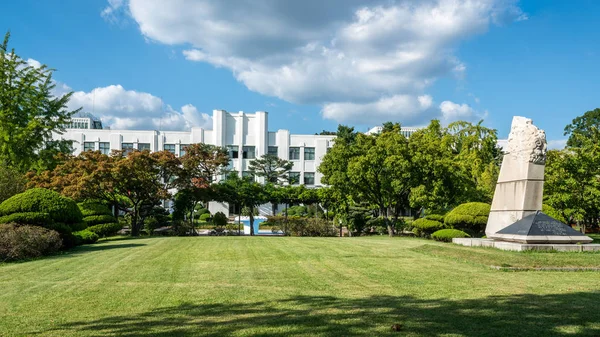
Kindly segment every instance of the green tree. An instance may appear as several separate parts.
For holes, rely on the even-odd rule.
[[[265,182],[280,185],[288,181],[288,175],[293,166],[293,162],[282,159],[274,155],[266,154],[249,162],[249,171],[255,176],[265,178]]]
[[[567,142],[567,146],[576,147],[580,147],[582,144],[581,140],[587,138],[591,136],[597,136],[600,129],[600,107],[590,111],[585,112],[582,116],[577,117],[572,120],[571,124],[567,125],[564,130],[564,135],[569,137]],[[581,137],[577,137],[578,134]]]
[[[0,166],[0,203],[5,200],[17,194],[21,193],[25,191],[26,181],[25,177],[21,173],[15,169],[11,167],[7,166]]]
[[[260,205],[264,203],[269,199],[262,184],[256,182],[249,178],[240,178],[237,173],[232,173],[219,183],[220,198],[227,201],[236,203],[243,208],[247,208],[251,211],[248,211],[250,228],[250,235],[254,235],[254,210]]]
[[[79,110],[69,111],[66,106],[73,92],[68,93],[60,97],[54,96],[52,92],[55,87],[55,83],[52,79],[53,70],[44,65],[37,67],[29,64],[15,53],[14,49],[10,50],[8,44],[11,33],[7,33],[0,48],[0,161],[2,165],[14,167],[22,172],[32,169],[39,170],[53,167],[52,159],[56,153],[69,150],[72,142],[66,141],[52,141],[52,132],[62,132],[65,124]]]

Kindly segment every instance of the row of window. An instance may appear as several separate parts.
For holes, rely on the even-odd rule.
[[[296,185],[300,183],[301,179],[301,173],[299,172],[289,172],[288,175],[288,180],[289,184]],[[315,183],[315,173],[313,172],[304,172],[303,180],[302,180],[304,185],[314,185]],[[253,176],[251,172],[247,171],[243,171],[242,173],[242,177],[246,178],[247,177],[251,177]]]
[[[255,146],[242,146],[242,159],[256,159],[256,151]],[[300,160],[300,147],[289,147],[289,160]],[[315,147],[304,147],[304,160],[315,160]],[[229,158],[234,159],[239,158],[239,146],[228,146]],[[110,154],[110,143],[106,142],[99,142],[99,150],[104,154]],[[134,143],[122,143],[121,149],[125,151],[125,155],[134,149]],[[84,151],[95,151],[95,142],[84,142]],[[138,143],[137,149],[141,151],[146,150],[150,151],[150,143]],[[164,144],[163,150],[168,151],[175,154],[175,144]],[[278,156],[278,148],[275,146],[268,146],[268,154]],[[187,144],[180,144],[180,156],[184,156],[186,152]]]

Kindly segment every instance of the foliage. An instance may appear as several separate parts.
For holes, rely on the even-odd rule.
[[[60,96],[53,95],[53,90],[56,85],[52,78],[53,70],[44,65],[38,67],[31,65],[15,53],[14,49],[10,50],[8,44],[11,33],[7,33],[0,48],[0,165],[12,167],[22,172],[32,169],[40,170],[50,168],[54,165],[53,156],[59,152],[69,152],[71,141],[52,141],[52,132],[62,132],[64,124],[79,110],[73,111],[67,110],[67,104],[73,92]]]
[[[584,144],[583,140],[586,139],[598,137],[598,130],[600,130],[600,107],[593,110],[585,112],[584,114],[573,119],[571,123],[564,128],[564,135],[569,137],[567,141],[567,147],[580,147]]]
[[[484,232],[489,215],[491,206],[489,204],[477,202],[472,202],[459,205],[451,211],[445,216],[445,223],[449,226],[453,228],[476,234]]]
[[[91,244],[97,242],[99,238],[99,235],[87,229],[84,230],[78,231],[71,233],[77,238],[79,246],[81,244]]]
[[[14,196],[6,200],[0,204],[0,216],[4,216],[16,213],[28,213],[32,212],[47,213],[52,221],[72,225],[81,223],[83,217],[77,205],[74,201],[59,194],[53,191],[38,188],[34,188]]]
[[[431,235],[432,239],[437,240],[435,241],[452,242],[453,237],[454,238],[469,238],[470,236],[466,233],[462,231],[455,229],[442,229],[435,232]]]
[[[268,200],[268,196],[264,186],[250,179],[241,178],[235,173],[233,173],[228,175],[225,179],[219,182],[216,187],[218,201],[223,201],[235,204],[242,208],[247,208],[253,210],[260,205],[264,203]],[[254,213],[252,210],[249,214],[250,235],[254,235]]]
[[[425,219],[438,221],[443,223],[445,218],[445,216],[444,215],[436,214],[430,214],[423,217],[425,218]]]
[[[296,216],[290,216],[286,217],[282,216],[267,216],[267,222],[263,222],[262,225],[272,226],[272,231],[275,232],[282,231],[287,236],[304,236],[321,237],[336,236],[338,233],[332,222],[324,219],[308,218],[304,218]]]
[[[282,184],[288,181],[288,174],[293,166],[293,162],[282,159],[275,155],[266,154],[258,158],[250,161],[248,169],[254,176],[265,178],[265,182],[276,184]]]
[[[83,216],[86,217],[100,215],[105,215],[112,216],[113,214],[108,206],[102,203],[94,201],[86,201],[77,204],[81,211]]]
[[[111,215],[91,215],[93,216],[88,216],[83,219],[83,220],[88,226],[92,226],[100,224],[109,223],[113,223],[117,220]]]
[[[16,223],[21,224],[34,225],[44,227],[48,227],[54,223],[49,213],[37,212],[21,212],[19,213],[14,213],[4,216],[0,217],[0,223],[6,224],[7,223]]]
[[[149,235],[153,235],[155,230],[160,227],[160,224],[158,220],[154,217],[149,217],[144,220],[144,230],[145,228],[147,234]]]
[[[201,215],[200,216],[199,220],[203,222],[207,221],[211,218],[211,214],[209,213],[205,213]]]
[[[143,220],[143,208],[150,209],[163,200],[171,197],[169,190],[176,186],[172,177],[179,176],[181,164],[174,154],[167,151],[149,153],[148,151],[132,151],[125,156],[123,151],[114,151],[110,156],[104,155],[97,151],[86,151],[75,157],[66,157],[64,162],[51,171],[45,171],[38,175],[30,174],[30,185],[52,189],[78,200],[92,199],[101,200],[115,206],[130,215],[132,235],[138,236]]]
[[[413,232],[416,236],[425,237],[430,237],[432,233],[433,233],[439,230],[447,228],[445,224],[438,221],[426,219],[425,218],[421,218],[412,222]]]
[[[213,217],[213,221],[212,219],[213,224],[217,227],[222,227],[226,226],[229,220],[228,219],[226,215],[222,212],[217,212]]]
[[[542,204],[542,209],[541,211],[545,214],[549,216],[566,224],[570,223],[565,219],[563,215],[551,206],[546,204]]]
[[[25,177],[17,170],[8,166],[4,165],[0,165],[0,203],[14,195],[24,192],[26,183]]]
[[[62,241],[58,233],[55,231],[35,226],[12,224],[0,224],[0,262],[13,261],[33,258],[53,253],[59,250],[62,245]]]
[[[569,147],[561,151],[554,150],[548,151],[547,156],[544,190],[544,203],[558,211],[564,219],[571,219],[585,228],[597,227],[600,219],[600,172],[600,131],[591,129],[586,132],[588,136],[584,137],[578,133],[572,134],[573,142],[579,145],[578,147]]]
[[[107,223],[91,226],[85,229],[87,230],[97,234],[100,237],[108,237],[116,234],[121,230],[123,226],[119,223],[118,222],[115,222],[111,223]]]

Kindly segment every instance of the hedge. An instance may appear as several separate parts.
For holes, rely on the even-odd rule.
[[[445,216],[445,224],[453,228],[475,233],[481,233],[484,231],[487,224],[491,206],[488,203],[472,202],[459,205],[451,211]]]
[[[433,233],[441,229],[447,228],[445,224],[441,222],[424,218],[416,219],[412,224],[413,228],[413,232],[417,236],[425,237],[429,237]]]
[[[111,215],[95,215],[91,216],[84,217],[83,220],[87,225],[88,226],[92,226],[100,224],[111,223],[112,223],[116,222],[116,218]]]
[[[119,231],[122,229],[122,225],[118,223],[104,223],[106,224],[101,224],[88,227],[86,230],[95,233],[100,237],[106,237],[114,235]]]
[[[33,258],[49,254],[58,251],[62,245],[62,241],[60,235],[55,231],[36,226],[12,224],[0,224],[0,261],[12,261]]]
[[[56,192],[50,190],[38,188],[34,188],[14,196],[6,200],[0,204],[0,216],[10,215],[16,213],[29,213],[33,212],[42,213],[48,213],[51,220],[69,225],[81,222],[83,217],[76,203],[72,200],[63,196]]]
[[[470,236],[466,233],[462,231],[455,229],[444,229],[434,232],[431,236],[435,241],[452,242],[453,237],[454,238],[469,238]]]
[[[76,231],[78,232],[73,232],[73,235],[79,240],[78,244],[89,244],[97,242],[99,238],[99,236],[95,233],[86,229],[87,230]]]
[[[209,213],[203,213],[205,214],[201,214],[199,218],[200,221],[207,221],[211,216],[211,214]]]
[[[83,215],[85,217],[101,215],[106,215],[111,216],[113,215],[109,207],[101,203],[94,201],[88,201],[77,204]],[[114,222],[114,218],[113,220],[110,222]]]

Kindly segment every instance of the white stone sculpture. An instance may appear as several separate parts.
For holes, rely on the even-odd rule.
[[[532,120],[524,117],[514,116],[507,145],[494,195],[490,214],[486,228],[486,233],[488,237],[528,215],[533,214],[542,209],[542,201],[545,163],[547,146],[545,132],[533,125]]]

